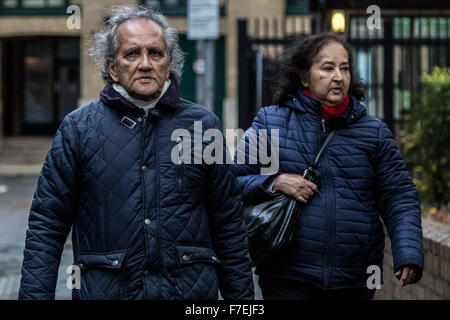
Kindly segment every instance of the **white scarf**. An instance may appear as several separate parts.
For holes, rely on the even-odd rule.
[[[127,100],[138,107],[144,110],[147,115],[150,108],[154,108],[161,98],[165,93],[169,87],[171,82],[171,80],[169,79],[165,81],[163,89],[159,97],[149,102],[150,101],[145,101],[133,98],[128,93],[120,84],[116,83],[113,84],[113,88]]]

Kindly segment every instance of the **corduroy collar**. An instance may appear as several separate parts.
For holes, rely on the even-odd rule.
[[[103,90],[100,93],[100,100],[106,105],[111,108],[126,114],[134,114],[142,117],[145,113],[143,109],[136,106],[129,101],[113,88],[112,83],[107,83]],[[177,81],[171,75],[171,84],[154,108],[149,110],[149,117],[158,118],[174,113],[179,107],[180,100]]]

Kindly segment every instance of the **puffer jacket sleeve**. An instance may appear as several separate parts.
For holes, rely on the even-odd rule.
[[[25,246],[19,295],[19,299],[54,299],[59,266],[64,244],[70,231],[73,220],[73,212],[76,205],[77,193],[76,181],[77,171],[77,163],[76,159],[77,149],[77,139],[70,116],[66,116],[56,134],[52,145],[46,157],[38,182],[30,210]]]
[[[254,299],[254,292],[253,277],[250,258],[247,247],[246,229],[243,218],[243,210],[241,194],[237,180],[226,161],[225,154],[223,164],[215,163],[209,166],[207,198],[206,205],[209,217],[213,248],[221,262],[218,271],[220,293],[225,300],[250,300]],[[217,119],[216,128],[220,128],[220,124]],[[226,144],[224,140],[223,147],[226,151]]]
[[[260,129],[268,129],[266,123],[266,113],[265,108],[261,108],[254,119],[252,125],[246,132],[239,143],[236,152],[232,169],[237,177],[242,191],[243,200],[246,205],[253,203],[265,201],[278,194],[273,194],[269,192],[270,185],[277,174],[261,174],[261,163],[258,159],[254,159],[254,155],[259,154],[258,145],[255,143],[251,143],[252,140],[250,139],[248,134],[251,130],[258,135]],[[270,134],[268,137],[268,146],[270,146]],[[242,153],[242,157],[238,156],[241,151]]]
[[[394,268],[394,272],[403,265],[410,264],[416,265],[420,268],[418,276],[416,280],[419,281],[422,275],[424,260],[422,237],[421,216],[420,204],[418,198],[418,192],[410,177],[409,173],[394,139],[391,132],[385,123],[382,123],[379,133],[379,146],[374,161],[374,166],[376,177],[376,181],[375,190],[377,198],[377,203],[380,213],[388,231],[391,241]]]

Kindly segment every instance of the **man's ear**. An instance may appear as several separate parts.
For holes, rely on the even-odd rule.
[[[107,63],[108,71],[110,76],[114,82],[118,82],[118,75],[115,62],[113,60],[109,59],[108,58]]]

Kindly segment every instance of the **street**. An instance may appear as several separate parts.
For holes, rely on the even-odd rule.
[[[0,176],[0,300],[6,300],[17,299],[19,287],[21,270],[29,210],[37,182],[37,176]],[[66,270],[68,266],[72,264],[72,251],[69,237],[64,249],[59,272],[55,298],[59,300],[64,300],[71,299],[71,292],[66,285],[67,277]]]

